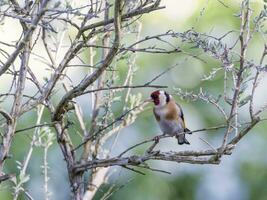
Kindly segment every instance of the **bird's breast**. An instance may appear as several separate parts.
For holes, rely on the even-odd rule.
[[[178,122],[180,121],[175,120],[161,119],[159,122],[160,129],[161,129],[163,133],[171,135],[175,135],[175,134],[183,131],[183,127],[181,123]]]
[[[157,108],[153,110],[156,118],[163,133],[171,135],[173,135],[179,132],[183,131],[183,127],[179,120],[178,120],[177,116],[172,118],[171,116],[170,118],[170,113],[168,109],[166,108]]]
[[[162,118],[166,116],[167,110],[164,108],[155,108],[154,110],[154,114],[160,118]]]

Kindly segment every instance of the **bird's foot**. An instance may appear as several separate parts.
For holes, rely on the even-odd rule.
[[[160,137],[160,135],[156,136],[153,138],[153,139],[155,143],[159,143]]]

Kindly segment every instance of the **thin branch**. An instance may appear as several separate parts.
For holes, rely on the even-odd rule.
[[[15,133],[23,132],[26,131],[37,128],[42,127],[53,127],[54,125],[54,123],[44,123],[42,124],[37,124],[33,126],[21,129],[15,131]]]
[[[57,121],[61,118],[63,113],[65,112],[64,109],[68,102],[72,99],[82,94],[85,89],[90,85],[97,80],[97,79],[111,63],[115,56],[118,50],[118,48],[120,44],[121,15],[120,0],[117,0],[115,4],[115,11],[114,9],[115,17],[114,15],[115,38],[113,42],[113,46],[106,57],[101,66],[89,76],[84,79],[79,85],[75,87],[66,94],[61,100],[59,104],[56,108],[53,118],[53,121]]]
[[[95,160],[91,161],[87,161],[86,163],[80,164],[76,164],[73,169],[75,174],[85,170],[98,167],[119,166],[137,166],[144,163],[149,160],[157,160],[170,161],[180,163],[201,164],[218,164],[221,162],[218,160],[211,159],[204,157],[199,157],[198,152],[194,153],[190,151],[191,155],[188,154],[184,155],[179,155],[179,152],[159,152],[156,154],[148,154],[141,156],[133,155],[135,156],[125,157],[116,157],[108,159]],[[217,155],[217,152],[211,151],[207,151],[202,153],[203,156],[210,155]],[[223,154],[229,154],[230,152],[224,150]]]
[[[124,151],[117,156],[119,157],[123,157],[121,156],[133,149],[144,144],[152,142],[155,142],[155,136],[154,138],[145,140],[132,146],[128,148]],[[191,133],[201,132],[205,131],[216,130],[223,128],[225,128],[228,126],[226,125],[221,125],[217,126],[208,128],[204,128],[192,131],[189,132]],[[159,135],[157,136],[158,140],[159,140],[163,138],[167,138],[172,137],[174,136],[166,135]],[[178,133],[181,134],[188,134],[188,132],[181,132],[183,133]]]
[[[92,90],[88,90],[82,93],[82,95],[86,94],[91,93],[102,91],[109,90],[107,91],[116,90],[124,89],[133,88],[133,89],[140,88],[166,88],[169,86],[155,85],[148,85],[148,83],[143,84],[145,85],[134,85],[130,86],[132,85],[120,86],[114,86],[106,88],[100,88]]]
[[[7,124],[11,124],[13,120],[10,114],[4,110],[0,108],[0,114],[6,119],[7,123]]]
[[[134,110],[138,108],[144,104],[146,103],[144,102],[142,103],[141,104],[134,107],[125,112],[114,120],[114,121],[110,123],[104,127],[100,129],[95,133],[92,135],[91,135],[87,138],[85,138],[85,140],[74,148],[73,151],[75,151],[81,147],[89,141],[91,140],[95,140],[97,136],[105,130],[109,128],[119,121],[124,120],[124,117],[130,113]]]
[[[166,7],[164,6],[159,7],[159,5],[161,0],[156,0],[156,2],[152,5],[148,7],[140,9],[137,9],[121,16],[121,19],[124,20],[140,15],[154,11],[158,10],[163,9]],[[88,30],[97,28],[103,26],[105,26],[112,23],[116,20],[116,17],[115,17],[113,18],[112,18],[107,21],[103,21],[92,24],[89,25],[84,27],[82,31],[84,31],[83,32]]]
[[[24,35],[23,39],[18,43],[16,49],[10,56],[6,62],[0,69],[0,77],[3,73],[7,72],[6,71],[14,61],[17,57],[21,51],[25,46],[31,37],[38,24],[42,17],[45,13],[46,10],[45,10],[47,3],[48,5],[49,0],[43,0],[41,3],[39,12],[36,15],[33,19],[32,22],[32,24],[30,24],[29,28],[27,31]]]

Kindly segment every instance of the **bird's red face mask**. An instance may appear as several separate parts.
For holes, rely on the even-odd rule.
[[[151,94],[151,98],[155,105],[159,105],[160,101],[159,94],[160,96],[160,91],[156,91]]]

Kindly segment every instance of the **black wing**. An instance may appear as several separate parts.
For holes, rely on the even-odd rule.
[[[184,115],[181,107],[177,102],[176,104],[179,109],[179,115],[184,122]]]
[[[185,126],[184,131],[187,132],[188,134],[192,134],[192,132],[187,128],[186,128],[185,124],[184,115],[181,107],[177,102],[176,104],[179,110],[179,115],[181,118],[184,124],[184,128]]]

